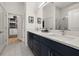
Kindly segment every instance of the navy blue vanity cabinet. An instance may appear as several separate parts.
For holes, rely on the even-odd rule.
[[[71,47],[63,44],[55,41],[41,36],[30,32],[28,32],[28,42],[27,42],[29,47],[32,51],[34,55],[39,56],[79,56],[79,50]]]

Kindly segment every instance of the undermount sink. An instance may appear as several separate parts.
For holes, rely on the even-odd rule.
[[[61,39],[76,39],[74,38],[69,36],[57,34],[49,34],[49,36],[51,36]]]

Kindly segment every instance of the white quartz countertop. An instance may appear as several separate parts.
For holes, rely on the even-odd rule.
[[[49,39],[63,44],[74,48],[77,49],[79,49],[79,37],[72,36],[68,35],[64,35],[64,36],[56,33],[48,32],[35,31],[28,31],[33,33],[41,36]]]

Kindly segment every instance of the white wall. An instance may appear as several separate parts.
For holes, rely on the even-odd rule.
[[[42,9],[39,9],[38,6],[39,3],[37,2],[27,2],[26,5],[26,26],[27,30],[35,30],[37,26],[37,17],[42,17]],[[28,16],[33,16],[34,18],[34,23],[28,23]]]
[[[31,30],[29,29],[34,30],[35,28],[36,21],[35,18],[36,20],[35,15],[36,17],[35,8],[35,3],[31,2],[27,2],[26,5],[26,26],[27,30]],[[28,23],[28,16],[33,16],[34,18],[34,23]]]

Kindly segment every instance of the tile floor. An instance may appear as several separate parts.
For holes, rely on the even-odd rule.
[[[11,44],[7,45],[2,54],[0,55],[3,56],[33,56],[33,55],[28,46],[24,46],[26,45],[22,42],[14,44]]]

